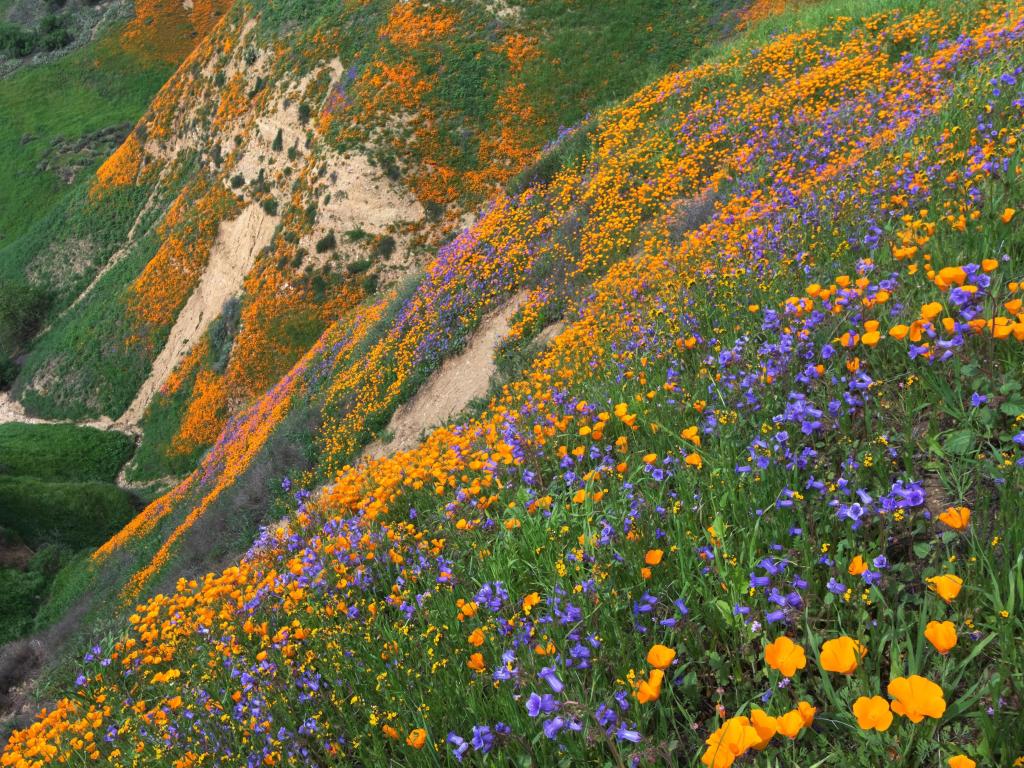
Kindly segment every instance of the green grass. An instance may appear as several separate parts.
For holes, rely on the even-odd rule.
[[[123,433],[69,425],[53,425],[8,423],[0,425],[0,474],[25,476],[47,481],[114,481],[120,469],[133,453],[134,441]]]
[[[55,61],[22,70],[0,81],[0,113],[5,117],[0,123],[0,178],[6,180],[0,186],[0,243],[5,245],[28,229],[34,218],[44,215],[69,189],[55,174],[37,172],[36,167],[55,137],[76,139],[110,126],[137,119],[170,73],[169,67],[141,62],[119,48],[113,31],[106,37]],[[76,182],[88,177],[90,173],[82,173]]]
[[[0,476],[0,525],[13,531],[30,547],[36,548],[46,543],[56,543],[75,548],[100,545],[133,517],[137,510],[132,495],[112,484],[93,481],[87,482],[47,482],[29,477]]]

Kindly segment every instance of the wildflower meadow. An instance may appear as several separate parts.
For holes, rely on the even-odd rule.
[[[565,130],[547,151],[583,136],[583,152],[566,154],[557,172],[501,194],[437,254],[408,296],[392,290],[368,299],[363,315],[334,323],[282,381],[226,428],[199,470],[95,553],[95,562],[118,556],[166,517],[177,527],[120,593],[127,620],[85,655],[66,694],[8,740],[0,766],[508,766],[1024,766],[1024,4],[1018,0],[823,1],[755,12],[734,41]],[[321,398],[311,466],[276,479],[285,516],[264,529],[241,561],[152,596],[145,589],[207,507],[201,502],[174,518],[175,504],[231,482],[300,398]],[[483,318],[521,291],[527,296],[499,353],[506,361],[487,399],[410,450],[371,460],[360,454],[401,402],[469,338]],[[394,18],[391,35],[442,34],[453,21],[439,13],[425,32]]]

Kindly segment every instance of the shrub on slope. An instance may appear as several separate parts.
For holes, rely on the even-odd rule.
[[[134,516],[136,510],[131,496],[113,484],[100,482],[45,482],[34,478],[0,475],[0,525],[15,531],[31,548],[46,543],[59,543],[74,549],[101,544],[117,531]]]

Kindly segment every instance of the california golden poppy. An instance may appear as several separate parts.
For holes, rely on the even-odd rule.
[[[939,719],[947,709],[942,688],[937,684],[918,675],[912,675],[908,677],[899,677],[892,680],[886,689],[893,700],[891,707],[893,712],[906,717],[915,723],[921,722],[925,717]]]
[[[677,655],[673,649],[661,644],[656,644],[652,646],[647,655],[647,661],[651,666],[662,670],[667,669]]]
[[[942,523],[955,530],[964,530],[969,524],[971,514],[971,510],[965,506],[954,507],[950,506],[937,517]]]
[[[756,750],[763,750],[767,746],[778,730],[777,718],[769,715],[762,710],[758,709],[751,710],[750,721],[752,726],[756,730],[760,740],[757,744],[753,745]]]
[[[765,647],[764,658],[769,667],[780,672],[786,677],[792,677],[798,669],[803,669],[806,665],[806,656],[803,648],[785,636],[781,636]]]
[[[944,574],[939,576],[931,577],[926,580],[936,594],[947,603],[952,602],[957,596],[961,590],[964,581],[958,576],[954,574]]]
[[[797,709],[793,709],[776,718],[778,729],[778,734],[786,737],[790,739],[794,739],[798,736],[805,726],[805,720],[803,714]]]
[[[842,636],[823,643],[820,655],[821,667],[827,671],[850,676],[857,668],[860,660],[867,652],[865,647],[857,641],[847,636]]]
[[[882,697],[877,695],[869,698],[864,696],[859,697],[853,704],[852,710],[859,727],[864,730],[871,730],[884,731],[889,728],[893,720],[889,702]]]
[[[958,640],[955,625],[950,621],[930,621],[925,628],[924,635],[929,642],[933,645],[940,654],[945,655],[956,645]]]
[[[726,720],[706,741],[708,748],[701,757],[701,762],[709,768],[730,768],[738,757],[743,755],[751,748],[760,743],[761,737],[748,718],[743,715]]]
[[[651,670],[647,679],[641,679],[636,686],[636,697],[638,702],[642,704],[651,702],[659,698],[661,687],[665,673],[659,669]]]
[[[421,728],[411,730],[406,739],[406,744],[415,749],[422,749],[426,742],[426,731]]]

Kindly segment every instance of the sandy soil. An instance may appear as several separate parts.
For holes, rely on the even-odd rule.
[[[502,307],[484,318],[467,346],[460,354],[445,361],[412,398],[395,411],[386,429],[394,436],[388,443],[377,440],[367,446],[363,453],[366,458],[378,458],[415,447],[419,442],[423,433],[447,422],[461,411],[475,398],[485,395],[496,369],[493,352],[509,332],[511,320],[528,295],[524,291],[515,295]]]
[[[105,430],[113,429],[129,434],[135,434],[134,425],[120,425],[105,417],[95,420],[78,421],[41,419],[28,415],[21,404],[12,398],[8,392],[0,392],[0,424],[13,422],[29,424],[71,424]]]
[[[245,208],[240,216],[232,221],[222,222],[202,277],[177,318],[166,343],[153,364],[150,375],[140,388],[133,402],[116,422],[122,425],[133,425],[139,422],[156,392],[161,388],[175,367],[188,353],[218,315],[226,301],[241,292],[244,279],[254,262],[258,253],[269,243],[276,225],[276,218],[266,214],[261,207],[254,203]]]

